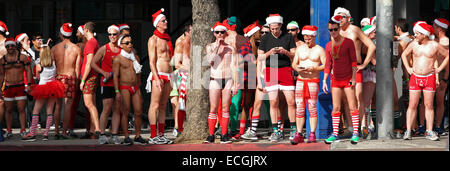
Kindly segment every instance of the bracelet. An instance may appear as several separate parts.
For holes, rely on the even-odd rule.
[[[326,81],[328,80],[323,80],[324,83],[328,82]]]
[[[115,93],[119,93],[120,91],[119,90],[115,90]]]
[[[85,80],[81,80],[82,83],[85,83]]]

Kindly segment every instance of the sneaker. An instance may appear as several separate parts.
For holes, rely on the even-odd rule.
[[[294,135],[293,139],[290,141],[292,145],[297,145],[298,143],[302,143],[304,142],[304,138],[301,134],[301,133],[296,132]]]
[[[159,136],[159,144],[173,144],[173,141],[169,139],[164,135],[160,135],[162,136]]]
[[[310,132],[307,142],[308,143],[316,143],[316,136],[314,132]]]
[[[50,127],[50,131],[54,131],[55,129],[55,125],[53,123]]]
[[[427,139],[433,141],[438,141],[439,139],[439,137],[436,132],[432,131],[428,131],[428,129],[425,134],[426,138]]]
[[[236,141],[235,142],[240,140],[241,138],[241,134],[237,133],[239,134],[237,134],[231,138],[232,141]]]
[[[330,137],[324,140],[326,144],[330,144],[334,142],[338,142],[336,141],[339,140],[338,136],[337,136],[333,134],[330,136]]]
[[[140,144],[143,145],[148,144],[148,140],[147,142],[146,140],[141,137],[143,136],[138,136],[140,137],[136,137],[135,136],[134,141],[136,144]]]
[[[71,129],[67,131],[67,135],[73,138],[78,138],[78,135],[74,133],[75,132]]]
[[[22,138],[24,138],[29,134],[25,131],[23,132],[20,133],[20,134]]]
[[[412,140],[412,137],[411,130],[406,130],[408,131],[405,131],[403,138],[405,140]]]
[[[231,139],[229,134],[224,134],[226,135],[222,135],[220,139],[220,143],[223,144],[227,144],[232,143]]]
[[[351,144],[356,145],[359,141],[359,135],[356,133],[355,132],[352,136],[351,141],[350,139]]]
[[[241,136],[243,139],[252,140],[258,140],[258,137],[256,136],[256,132],[252,131],[249,127],[246,132]]]
[[[96,139],[100,139],[99,138],[101,134],[99,131],[96,131],[94,134],[94,138]]]
[[[24,141],[31,142],[36,141],[36,136],[31,136],[31,134],[29,134],[25,135],[22,139],[22,141]]]
[[[361,128],[360,132],[361,132],[360,134],[364,140],[365,139],[368,137],[369,133],[369,132],[368,128],[364,126],[364,127]]]
[[[157,136],[153,138],[150,137],[148,140],[148,144],[160,144],[158,143],[159,141],[159,137]]]
[[[98,139],[99,144],[108,144],[108,139],[106,135],[100,135],[99,140]]]
[[[126,137],[123,141],[122,144],[127,145],[133,145],[134,144],[132,139],[130,137]]]
[[[176,137],[178,136],[178,129],[176,128],[175,127],[172,133],[173,136]]]
[[[121,144],[121,142],[119,136],[115,135],[114,134],[110,140],[110,143],[113,144]]]
[[[275,143],[281,141],[282,140],[282,136],[281,133],[274,133],[276,132],[272,133],[268,140]]]
[[[435,130],[438,134],[440,136],[447,136],[448,135],[447,132],[446,132],[442,129],[440,127],[436,127]]]
[[[290,133],[289,140],[293,140],[297,133],[296,130],[291,130]]]
[[[43,140],[42,138],[43,141],[48,141],[49,139],[48,134],[47,136],[43,136]]]
[[[215,142],[215,135],[209,135],[205,141],[204,140],[203,144],[214,144]]]
[[[420,125],[418,129],[418,134],[419,136],[423,136],[425,133],[425,127],[421,125]]]
[[[85,134],[81,136],[80,139],[95,139],[95,138],[92,133],[91,133],[87,131],[84,133]]]
[[[4,138],[12,138],[13,136],[12,132],[7,132],[3,134]]]

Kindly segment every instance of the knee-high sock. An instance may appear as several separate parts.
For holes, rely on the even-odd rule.
[[[44,136],[48,136],[48,133],[50,128],[53,123],[53,114],[49,114],[47,115],[46,124],[46,128],[44,134]]]
[[[178,121],[178,130],[179,132],[183,132],[183,126],[186,114],[186,98],[187,82],[188,76],[186,72],[180,72],[181,80],[179,88],[179,102]]]
[[[230,116],[229,111],[223,111],[222,117],[221,121],[222,119],[222,135],[223,135],[227,134],[228,130],[229,118]]]
[[[39,114],[33,114],[32,117],[32,122],[30,132],[31,136],[34,136],[36,133],[37,123],[38,125],[39,119]]]
[[[217,121],[217,114],[215,113],[209,113],[208,119],[209,135],[214,135],[215,131],[215,125]]]
[[[184,128],[183,125],[184,127],[184,122],[186,114],[186,112],[182,110],[179,110],[177,115],[178,115],[177,123],[178,125],[178,132],[183,132]]]
[[[332,121],[333,135],[337,136],[339,131],[340,115],[342,114],[339,112],[335,112],[337,113],[332,113]]]
[[[358,134],[359,132],[358,133],[359,127],[359,110],[356,110],[351,112],[352,120],[353,128],[353,132],[354,134]]]
[[[251,128],[252,132],[256,132],[260,117],[260,115],[256,116],[253,116],[252,119]]]

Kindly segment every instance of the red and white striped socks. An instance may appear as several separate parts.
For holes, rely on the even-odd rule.
[[[251,130],[253,133],[256,133],[257,127],[259,122],[260,116],[259,114],[258,116],[254,116],[252,117]]]
[[[359,126],[359,110],[354,110],[356,111],[351,112],[352,121],[353,129],[353,134],[358,134]]]
[[[341,113],[339,112],[334,113],[330,114],[332,115],[332,121],[333,135],[338,136],[339,126],[340,121],[340,117]]]
[[[35,136],[36,132],[37,125],[39,121],[39,114],[32,114],[32,123],[30,131],[31,136]]]
[[[48,114],[47,117],[46,124],[46,128],[44,134],[44,136],[48,136],[48,133],[50,128],[53,123],[53,114]]]

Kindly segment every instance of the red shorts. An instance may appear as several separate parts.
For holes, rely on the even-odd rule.
[[[413,74],[411,74],[409,85],[409,90],[412,91],[424,91],[435,92],[436,90],[436,77],[435,73],[434,73],[424,76]]]
[[[169,83],[171,79],[171,75],[169,73],[159,72],[158,71],[159,78],[165,82],[163,83]],[[154,76],[153,78],[152,76],[152,80],[155,80]]]
[[[331,79],[331,87],[340,88],[348,88],[352,86],[350,80],[352,79],[344,80],[337,80]]]
[[[5,86],[5,89],[3,93],[4,95],[4,101],[9,101],[9,102],[13,101],[26,100],[27,98],[25,91],[25,85],[23,84],[17,84],[19,85],[15,85]]]
[[[86,94],[95,94],[97,83],[97,76],[88,76],[87,80],[86,80],[84,85],[83,92],[81,93]]]
[[[363,83],[363,71],[361,70],[356,73],[356,78],[355,79],[356,83]]]
[[[136,86],[125,86],[121,85],[119,88],[120,90],[124,89],[122,90],[128,90],[130,93],[130,95],[134,95],[137,91],[138,89],[139,91],[139,87],[135,85]]]
[[[65,75],[61,75],[57,74],[56,77],[57,80],[61,82],[65,85],[65,89],[64,93],[66,98],[73,98],[76,90],[76,78],[73,76]]]
[[[265,72],[265,83],[266,89],[267,91],[284,90],[290,90],[294,91],[295,90],[295,86],[294,77],[292,73],[293,69],[291,67],[275,68],[266,67]]]

